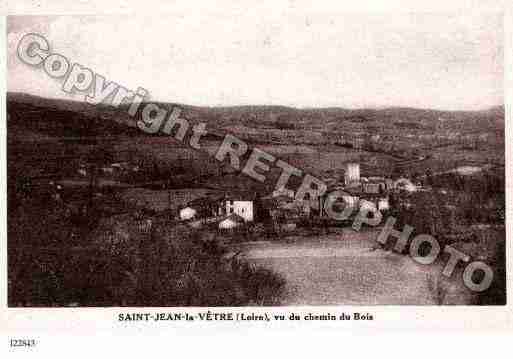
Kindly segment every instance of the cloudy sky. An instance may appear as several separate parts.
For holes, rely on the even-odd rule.
[[[141,86],[149,90],[152,99],[196,105],[211,105],[273,104],[301,107],[368,107],[401,106],[455,110],[485,108],[503,103],[503,46],[502,17],[497,14],[452,15],[444,14],[358,14],[304,13],[296,11],[274,13],[240,10],[234,11],[184,12],[151,16],[94,16],[8,17],[8,90],[25,92],[46,97],[67,97],[61,90],[61,82],[48,77],[41,68],[33,68],[22,63],[15,55],[19,39],[28,32],[38,32],[47,38],[53,51],[64,55],[73,62],[79,63],[130,89]]]

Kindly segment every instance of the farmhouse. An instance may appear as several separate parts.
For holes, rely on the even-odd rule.
[[[250,222],[254,221],[254,201],[246,194],[231,194],[226,196],[221,201],[219,205],[218,212],[218,216],[228,216],[232,214],[235,214],[239,216],[246,222]]]

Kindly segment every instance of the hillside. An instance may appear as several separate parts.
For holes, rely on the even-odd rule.
[[[226,133],[231,133],[246,141],[296,165],[320,175],[341,170],[347,160],[362,162],[372,174],[383,174],[400,165],[401,173],[424,172],[427,167],[436,170],[448,169],[456,165],[471,164],[504,166],[504,110],[503,106],[481,111],[443,111],[397,107],[381,109],[345,109],[341,108],[305,109],[277,106],[198,107],[177,104],[182,110],[182,116],[193,122],[206,122],[209,135],[204,140],[206,147],[215,148]],[[117,143],[117,151],[139,151],[165,166],[177,159],[176,150],[169,149],[185,146],[162,134],[149,135],[136,128],[135,122],[126,112],[128,104],[118,109],[108,106],[96,106],[74,101],[41,98],[27,94],[7,93],[8,143],[93,138],[99,141],[106,139]],[[170,110],[176,105],[170,103],[158,104]],[[185,155],[191,159],[197,155]]]
[[[250,129],[305,130],[327,132],[365,131],[372,133],[381,131],[412,130],[436,131],[441,128],[461,131],[465,133],[493,131],[503,131],[504,123],[504,110],[502,106],[483,111],[444,111],[408,108],[360,109],[327,108],[323,109],[300,109],[278,106],[199,107],[169,103],[158,103],[162,107],[170,109],[178,105],[182,110],[182,115],[189,120],[207,122],[212,130],[226,129],[232,126],[244,126]],[[125,127],[135,127],[135,123],[126,113],[127,105],[118,109],[104,105],[97,106],[75,101],[43,98],[21,93],[7,93],[7,105],[9,116],[9,125],[24,126],[49,135],[66,136],[69,131],[75,131],[75,135],[86,136],[147,135],[142,132],[135,133]]]

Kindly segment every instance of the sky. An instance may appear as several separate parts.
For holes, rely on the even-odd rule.
[[[188,11],[150,15],[54,16],[9,16],[7,25],[8,55],[8,91],[25,92],[44,97],[71,98],[61,90],[62,81],[51,78],[41,69],[25,65],[16,57],[16,47],[21,37],[28,32],[40,33],[48,39],[52,52],[56,52],[130,89],[147,88],[152,100],[206,106],[255,105],[281,105],[299,107],[336,107],[353,108],[398,106],[452,110],[477,110],[503,104],[503,24],[501,14],[385,13],[381,14],[283,11],[274,13],[260,9],[252,11],[240,8],[227,11]],[[84,97],[74,95],[73,99],[80,100]]]

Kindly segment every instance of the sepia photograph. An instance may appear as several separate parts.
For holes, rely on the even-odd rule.
[[[366,13],[279,11],[259,15],[235,6],[223,12],[187,11],[94,15],[8,15],[6,23],[7,304],[9,308],[140,307],[443,306],[506,306],[506,211],[504,63],[504,15],[491,12],[414,12]],[[351,318],[371,320],[372,314],[356,313]],[[120,314],[119,320],[132,320],[129,314]]]

